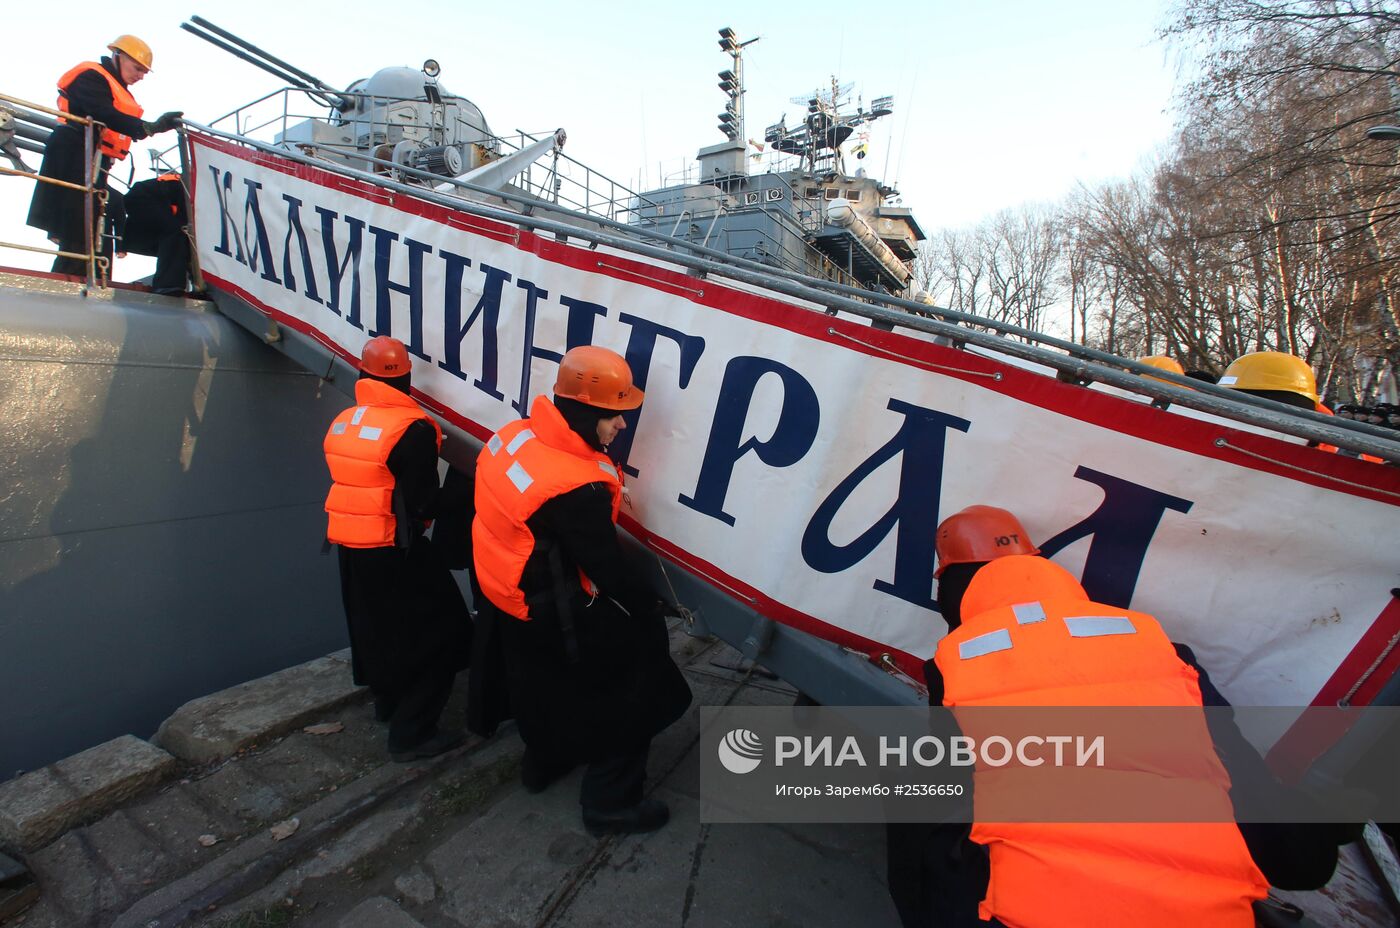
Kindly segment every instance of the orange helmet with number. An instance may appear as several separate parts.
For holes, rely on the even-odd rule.
[[[949,565],[962,563],[982,563],[1009,555],[1035,555],[1040,553],[1017,518],[1008,510],[984,505],[972,505],[945,519],[937,528],[935,540],[937,565],[934,576],[938,578]]]
[[[364,346],[359,367],[361,371],[372,376],[390,379],[400,377],[411,372],[411,360],[403,342],[388,336],[377,336],[367,341]]]
[[[625,359],[614,351],[597,346],[587,345],[571,349],[562,358],[553,392],[555,396],[574,400],[597,408],[620,411],[635,409],[643,403],[644,393],[633,384],[632,372]]]

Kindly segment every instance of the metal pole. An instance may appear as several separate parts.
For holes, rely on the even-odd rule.
[[[181,182],[186,200],[186,224],[183,230],[189,239],[189,272],[191,285],[196,292],[201,292],[207,289],[202,274],[197,244],[196,225],[193,220],[193,198],[191,194],[190,158],[187,135],[183,127],[177,127],[177,143],[180,155],[181,171]]]
[[[93,197],[95,158],[100,157],[93,144],[93,124],[90,120],[84,127],[84,239],[86,251],[88,286],[95,286],[95,265],[93,244],[94,234],[94,218]]]

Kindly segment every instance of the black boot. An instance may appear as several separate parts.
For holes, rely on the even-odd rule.
[[[654,799],[644,799],[635,805],[616,811],[601,811],[583,808],[582,817],[586,830],[595,837],[616,834],[646,833],[656,831],[665,825],[669,819],[669,810],[664,802]]]

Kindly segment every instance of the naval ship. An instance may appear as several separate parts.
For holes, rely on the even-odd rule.
[[[181,174],[192,203],[195,281],[212,302],[156,296],[143,287],[108,285],[96,259],[86,280],[0,269],[0,398],[6,490],[0,510],[0,779],[128,731],[145,735],[185,700],[338,648],[345,640],[333,559],[323,557],[324,427],[348,401],[363,340],[391,333],[416,353],[414,394],[445,426],[447,462],[469,471],[482,442],[547,389],[563,350],[592,342],[624,352],[648,398],[611,451],[629,478],[622,528],[657,586],[682,606],[695,634],[717,635],[821,704],[914,705],[925,699],[919,670],[945,629],[933,598],[932,526],[966,504],[993,503],[1016,511],[1044,552],[1078,575],[1094,598],[1156,614],[1176,640],[1189,643],[1232,702],[1256,705],[1393,705],[1400,696],[1400,616],[1391,557],[1400,493],[1400,444],[1388,430],[1292,409],[1022,328],[932,305],[911,272],[923,228],[861,158],[865,127],[894,111],[890,97],[855,102],[837,80],[799,98],[800,120],[780,119],[751,140],[744,122],[743,40],[721,29],[721,142],[701,145],[691,174],[652,190],[632,190],[565,154],[565,131],[496,133],[474,103],[446,89],[439,61],[384,69],[339,89],[198,16],[186,31],[284,80],[286,87],[205,123],[190,117],[161,167]],[[1270,732],[1261,747],[1302,771],[1344,775],[1360,734]],[[34,150],[56,114],[40,104],[6,98],[23,150]],[[1322,451],[1322,443],[1391,463]]]

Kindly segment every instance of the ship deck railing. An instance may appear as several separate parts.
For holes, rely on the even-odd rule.
[[[1311,442],[1326,443],[1400,464],[1400,443],[1390,429],[1351,420],[1343,420],[1189,378],[1012,323],[861,288],[740,257],[653,230],[594,215],[591,227],[579,223],[578,212],[527,194],[479,186],[407,167],[400,171],[421,184],[404,182],[185,120],[186,129],[351,178],[453,210],[559,238],[617,249],[642,259],[680,266],[701,276],[714,275],[798,300],[834,316],[839,312],[866,319],[875,327],[889,330],[906,329],[958,349],[978,348],[1022,365],[1031,365],[1084,388],[1097,383],[1143,397],[1164,408],[1172,405]],[[435,189],[444,183],[458,189],[449,194]],[[501,200],[516,207],[493,205]]]
[[[0,93],[0,106],[24,126],[56,129],[60,121],[83,126],[84,150],[95,154],[85,160],[83,183],[75,183],[12,167],[0,167],[0,176],[16,176],[30,178],[39,183],[82,192],[85,252],[73,252],[57,248],[47,248],[0,240],[0,248],[84,261],[86,265],[86,282],[88,286],[105,287],[109,279],[110,262],[100,245],[107,200],[107,190],[98,186],[97,141],[106,125],[93,119],[75,116],[40,104]],[[42,154],[44,146],[28,135],[11,139],[19,149]]]
[[[376,158],[354,145],[276,141],[279,136],[285,139],[291,126],[313,119],[326,121],[333,125],[353,125],[367,128],[371,146],[387,142],[405,129],[420,131],[446,131],[450,126],[372,119],[337,122],[332,109],[330,117],[321,98],[302,88],[283,87],[237,107],[211,121],[208,126],[241,137],[255,139],[289,150],[308,144],[341,158],[370,164],[376,172],[395,171],[404,166]],[[538,200],[594,217],[625,222],[634,210],[651,204],[645,196],[556,148],[550,158],[529,165],[511,181],[519,190]],[[493,133],[487,125],[457,115],[451,121],[454,138],[472,137],[471,143],[504,157],[553,135],[555,130],[534,133],[518,129],[508,135]],[[372,114],[386,112],[390,103],[425,103],[422,99],[370,94],[347,91],[337,95],[356,102],[356,112]],[[174,147],[152,154],[155,165],[165,170],[173,166]],[[451,179],[435,174],[438,183]],[[302,109],[308,103],[315,111]]]

